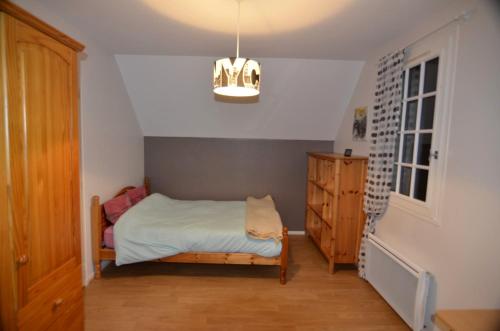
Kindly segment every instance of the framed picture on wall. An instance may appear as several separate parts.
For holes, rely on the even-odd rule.
[[[360,107],[355,109],[354,114],[353,128],[352,130],[353,140],[365,140],[366,136],[367,124],[367,107]]]

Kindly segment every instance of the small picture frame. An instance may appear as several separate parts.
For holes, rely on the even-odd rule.
[[[355,109],[354,114],[354,118],[352,132],[353,140],[358,141],[364,141],[366,136],[367,128],[367,108],[366,106],[364,107],[360,107]]]
[[[350,157],[352,154],[352,149],[345,149],[344,154],[345,157]]]

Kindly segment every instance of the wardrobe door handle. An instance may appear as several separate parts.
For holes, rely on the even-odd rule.
[[[24,265],[28,263],[29,259],[29,257],[25,254],[24,254],[19,257],[18,256],[17,263],[17,264],[21,266],[22,265]]]
[[[64,302],[64,300],[65,299],[59,298],[55,300],[53,304],[53,310],[55,310],[59,308]]]

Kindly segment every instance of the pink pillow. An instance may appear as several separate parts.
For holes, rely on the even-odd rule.
[[[113,230],[114,226],[112,225],[108,227],[107,227],[104,232],[104,243],[105,247],[114,249],[114,239]]]
[[[140,186],[142,187],[137,187],[133,189],[127,190],[127,192],[126,192],[133,206],[139,202],[147,196],[146,190],[144,186]]]
[[[104,205],[104,207],[107,218],[110,222],[114,224],[118,221],[119,217],[129,209],[132,205],[132,204],[127,194],[123,194],[119,196],[108,201]]]

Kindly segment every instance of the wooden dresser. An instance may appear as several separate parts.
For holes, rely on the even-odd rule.
[[[366,177],[367,157],[344,157],[343,155],[335,154],[308,153],[308,168],[306,220],[305,225],[306,233],[316,245],[329,262],[329,271],[333,273],[336,263],[355,264],[358,260],[359,247],[365,220],[363,209],[363,203],[364,185]]]
[[[82,45],[9,2],[0,0],[0,266],[0,306],[1,320],[0,329],[5,331],[18,330],[32,331],[51,330],[83,330],[83,303],[81,257],[79,191],[79,101],[77,52],[83,49]]]
[[[438,310],[433,318],[435,323],[441,331],[500,331],[500,310],[491,310],[469,309],[467,310],[463,309],[461,310]]]

